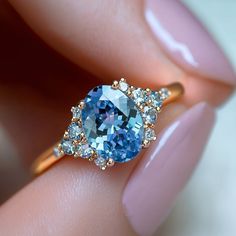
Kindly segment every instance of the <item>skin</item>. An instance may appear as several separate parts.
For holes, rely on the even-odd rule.
[[[36,37],[30,31],[5,1],[0,1],[3,7],[1,11],[1,21],[5,28],[4,45],[1,60],[5,62],[6,67],[0,68],[1,72],[0,88],[1,104],[1,122],[9,132],[23,162],[27,168],[32,159],[58,139],[59,139],[69,119],[69,107],[82,98],[91,87],[99,83],[111,83],[113,79],[125,77],[134,85],[154,88],[161,85],[176,81],[182,82],[187,92],[183,99],[163,110],[161,114],[158,129],[162,129],[190,106],[200,101],[206,101],[215,106],[222,104],[229,96],[233,88],[225,84],[187,73],[172,62],[163,52],[153,37],[142,16],[143,1],[107,0],[95,0],[92,5],[86,0],[77,1],[71,0],[9,0],[11,5],[31,28],[37,34],[51,47],[76,65],[71,64],[44,44]],[[138,164],[137,160],[126,164],[126,169],[118,166],[105,172],[97,171],[96,167],[86,162],[68,159],[61,161],[39,177],[33,180],[0,207],[0,235],[135,235],[124,215],[120,200],[123,189],[129,177]],[[20,44],[23,48],[19,57],[15,51]],[[6,71],[7,66],[15,68],[10,75]],[[140,154],[139,160],[145,155],[145,151]],[[28,139],[33,144],[29,149]],[[13,118],[21,122],[13,122]],[[6,73],[9,78],[4,80]]]

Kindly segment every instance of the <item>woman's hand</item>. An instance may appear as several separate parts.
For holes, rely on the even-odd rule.
[[[69,107],[82,98],[90,88],[100,83],[111,83],[113,79],[124,77],[133,85],[153,88],[173,82],[179,81],[184,85],[186,93],[181,101],[165,108],[159,117],[158,132],[158,140],[148,150],[141,153],[137,161],[115,167],[104,172],[99,171],[92,165],[81,160],[66,159],[60,162],[45,173],[34,180],[0,207],[0,235],[7,235],[149,235],[153,234],[168,213],[178,192],[182,189],[199,160],[214,122],[214,112],[212,107],[222,104],[229,96],[233,89],[236,79],[228,62],[211,38],[180,3],[172,1],[168,3],[136,0],[79,0],[8,0],[12,6],[37,35],[51,47],[78,66],[73,65],[53,52],[28,30],[5,1],[0,2],[3,6],[1,16],[4,31],[1,60],[1,83],[0,87],[2,111],[1,121],[19,150],[23,162],[27,165],[42,151],[60,138],[69,116]],[[198,62],[196,67],[190,65],[168,48],[155,25],[147,16],[151,13],[154,20],[158,20],[167,31],[178,39],[189,49],[194,60]],[[184,16],[186,21],[190,22],[189,28],[196,34],[187,39],[180,21],[171,22],[166,19],[167,15],[173,21],[172,17]],[[198,37],[197,44],[189,42]],[[158,3],[163,13],[158,14]]]

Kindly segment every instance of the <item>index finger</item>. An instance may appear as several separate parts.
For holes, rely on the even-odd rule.
[[[203,28],[200,23],[183,8],[180,2],[176,3],[176,7],[169,7],[164,4],[161,6],[167,15],[167,11],[175,8],[178,14],[182,14],[185,20],[192,22],[195,34],[201,40],[200,44],[195,46],[193,53],[204,50],[210,50],[209,53],[205,53],[206,60],[211,61],[207,72],[200,67],[193,71],[186,70],[186,68],[179,66],[167,57],[164,53],[159,43],[155,40],[151,31],[144,19],[144,10],[151,11],[154,19],[160,20],[162,24],[167,26],[166,30],[171,34],[172,30],[166,22],[161,12],[156,11],[156,5],[160,4],[157,0],[156,4],[147,4],[145,9],[142,1],[94,1],[92,5],[87,1],[68,1],[64,0],[54,1],[39,0],[33,1],[26,0],[22,1],[9,0],[18,12],[37,34],[38,34],[51,46],[71,60],[105,80],[110,80],[122,77],[130,78],[139,85],[148,84],[148,86],[153,86],[166,84],[175,81],[181,81],[184,85],[186,89],[186,103],[191,104],[204,100],[215,105],[222,103],[230,93],[232,84],[235,84],[234,74],[231,66],[211,37]],[[216,69],[222,71],[221,76],[214,74]],[[182,22],[175,22],[180,24],[175,29],[181,28]],[[187,36],[191,36],[192,29],[190,29]],[[201,53],[195,53],[198,60],[202,60],[197,56]],[[201,44],[206,46],[201,48]]]

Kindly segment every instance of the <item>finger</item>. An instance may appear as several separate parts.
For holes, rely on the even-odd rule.
[[[124,169],[121,165],[106,172],[100,172],[92,165],[83,161],[65,159],[42,175],[7,202],[0,210],[0,231],[2,235],[99,235],[135,235],[134,231],[140,235],[152,235],[156,229],[167,215],[176,195],[183,187],[197,163],[206,142],[214,120],[214,116],[211,108],[204,104],[199,104],[186,112],[174,122],[161,134],[156,144],[145,155],[133,174],[125,188],[130,172],[133,168],[134,162],[128,163]],[[127,221],[120,203],[122,195],[125,212],[129,222]],[[14,227],[11,225],[14,218]],[[122,194],[124,187],[126,191]]]
[[[210,52],[217,51],[216,58],[207,58],[212,61],[223,62],[214,64],[209,66],[211,73],[207,73],[206,70],[202,70],[202,66],[195,70],[199,75],[191,73],[187,73],[171,61],[164,55],[157,42],[154,38],[144,19],[144,9],[142,1],[94,1],[92,5],[85,1],[65,1],[67,0],[53,1],[40,0],[32,1],[26,0],[22,1],[10,0],[11,3],[20,14],[31,27],[37,33],[49,44],[64,55],[88,70],[105,79],[110,79],[119,78],[123,76],[134,79],[137,84],[141,85],[145,82],[152,86],[159,84],[164,84],[178,80],[182,82],[186,88],[186,102],[190,104],[197,102],[200,100],[205,100],[215,105],[220,103],[226,99],[231,90],[229,84],[233,84],[232,80],[226,76],[233,73],[229,64],[219,49],[207,33],[200,30],[197,24],[193,23],[193,27],[199,33],[198,37],[207,39],[202,43],[209,44]],[[214,72],[218,67],[221,68],[221,77],[216,76]],[[223,78],[223,70],[231,71],[225,76],[228,78]],[[199,46],[194,51],[208,50]],[[207,77],[212,79],[210,83]],[[189,13],[187,17],[192,17]]]
[[[20,162],[16,151],[10,139],[8,134],[4,128],[0,124],[0,177],[1,175],[0,182],[0,204],[16,192],[16,190],[20,188],[26,181],[27,177],[25,171]]]
[[[124,166],[120,165],[105,172],[98,171],[97,168],[83,160],[72,160],[68,158],[60,162],[52,168],[32,182],[6,203],[0,210],[0,234],[3,235],[60,235],[129,235],[135,235],[125,216],[121,204],[121,196],[129,175],[136,162],[131,162]],[[172,105],[170,108],[163,111],[162,123],[162,127],[166,126],[168,121],[169,123],[177,116],[185,110],[182,105]],[[10,224],[14,218],[14,228]]]
[[[116,47],[107,47],[111,51],[106,51],[106,47],[101,47],[104,52],[104,57],[100,57],[101,54],[97,53],[94,54],[96,48],[98,48],[95,41],[95,46],[90,48],[94,49],[91,51],[88,46],[92,46],[93,45],[91,41],[91,45],[87,45],[85,41],[80,41],[77,33],[74,35],[76,36],[72,41],[70,37],[64,37],[62,37],[66,35],[60,35],[58,31],[56,34],[50,34],[51,31],[56,31],[56,29],[52,30],[53,25],[49,24],[49,28],[46,28],[46,34],[44,35],[49,35],[50,37],[57,36],[51,42],[55,40],[55,46],[60,41],[63,43],[58,44],[58,48],[62,46],[67,49],[73,49],[68,51],[66,55],[73,55],[72,59],[77,57],[77,61],[73,60],[79,64],[83,58],[82,65],[87,68],[94,72],[98,75],[108,75],[108,78],[115,77],[120,73],[120,71],[125,69],[125,73],[130,77],[131,75],[134,79],[134,82],[137,82],[137,84],[142,84],[144,79],[142,78],[148,78],[148,82],[149,86],[156,85],[166,82],[176,80],[176,78],[184,82],[187,89],[187,94],[186,96],[190,104],[191,103],[195,102],[199,99],[207,99],[212,102],[214,100],[208,95],[211,93],[202,93],[200,88],[202,88],[199,84],[203,83],[205,87],[209,86],[204,82],[203,78],[199,79],[195,76],[187,74],[185,72],[175,65],[162,54],[157,45],[155,41],[148,41],[153,39],[150,33],[147,28],[144,27],[147,25],[138,18],[138,20],[142,24],[138,24],[130,30],[131,34],[130,36],[129,32],[125,37],[124,43],[125,42],[130,46],[126,48],[126,44],[122,44],[122,45],[126,51],[126,53],[118,53],[122,50],[116,50],[119,49],[120,43],[119,45],[115,37],[110,40],[107,39],[106,43],[109,42],[114,42]],[[136,35],[137,31],[135,33],[131,30],[134,28],[137,30],[137,26],[143,30],[142,32],[146,32],[144,37],[140,37],[140,42],[138,39],[134,45],[140,44],[142,46],[139,48],[135,47],[132,47],[131,43],[131,39],[134,39],[134,37],[128,37]],[[196,82],[197,86],[193,91],[188,89],[189,84],[193,84],[194,79],[195,80],[200,82]],[[228,93],[230,87],[220,85],[220,90],[226,97],[227,93],[224,93],[224,87]],[[144,50],[147,46],[142,44],[142,42],[146,42],[156,52],[154,53],[151,52],[152,50]],[[219,85],[216,83],[209,83],[210,87],[207,91],[210,89],[210,91],[215,91],[213,87]],[[192,95],[194,91],[199,92],[199,98],[195,99]],[[75,24],[79,20],[73,21],[75,16],[75,20],[78,15],[74,15],[73,18],[69,18],[70,22]],[[94,32],[97,37],[98,41],[102,44],[102,37],[99,37],[99,33],[97,35],[95,30]],[[128,51],[129,55],[127,54],[127,60],[121,61],[121,55],[124,57]],[[65,32],[67,36],[73,31],[67,31],[64,28],[62,32]],[[136,13],[141,12],[141,8],[134,8]],[[40,8],[40,2],[36,2],[39,8],[39,14],[43,8]],[[140,69],[140,64],[144,62],[144,66],[142,72]],[[126,169],[129,174],[132,169],[132,166]],[[81,45],[85,45],[85,47],[79,46],[77,45],[77,41],[81,43]],[[123,219],[120,214],[118,218],[114,217],[116,220]],[[156,79],[157,76],[159,76],[161,82],[157,82]],[[31,15],[32,22],[36,22],[35,18]],[[120,201],[116,200],[114,204],[117,206]],[[116,27],[122,30],[118,32],[121,34],[123,27]],[[131,15],[132,16],[131,12],[126,12],[127,16]],[[38,23],[42,21],[43,23],[43,19],[38,18]],[[137,57],[131,59],[130,55],[134,55],[133,54]],[[137,228],[134,223],[130,220],[134,228]],[[144,52],[147,52],[148,57],[138,57],[140,56],[144,56],[147,54]],[[76,10],[76,6],[73,6],[73,9],[69,9],[71,10]],[[111,215],[115,213],[113,207],[112,210]],[[129,176],[120,171],[125,177]],[[156,69],[157,64],[159,68],[158,73]],[[123,187],[126,179],[123,178]],[[98,223],[96,226],[99,226],[99,221],[93,221]],[[63,229],[68,225],[68,221],[66,225],[65,223]],[[89,174],[86,171],[84,177]],[[98,194],[99,198],[102,198],[102,194],[100,195]],[[82,208],[82,212],[86,212],[84,208]],[[89,219],[94,219],[93,216],[90,216]],[[199,158],[193,157],[194,161]],[[81,176],[77,176],[76,179],[83,177]],[[87,41],[89,37],[85,34]],[[58,166],[62,165],[64,163],[59,163]],[[52,6],[53,6],[53,2],[49,2]],[[215,92],[211,95],[215,97]],[[97,183],[94,187],[95,190],[98,183]],[[88,207],[88,204],[84,204],[84,206]],[[40,212],[40,216],[43,216],[42,212]],[[58,9],[57,14],[61,13]],[[122,39],[120,38],[116,35],[117,39]],[[70,38],[69,43],[66,40]],[[85,223],[79,226],[83,227]],[[85,185],[91,184],[86,182]],[[89,54],[85,54],[88,50]],[[116,184],[115,180],[112,184]],[[41,218],[39,216],[39,222],[40,222]],[[59,2],[59,7],[62,6]],[[141,48],[141,53],[138,53]],[[130,65],[130,70],[127,65]],[[91,203],[92,198],[88,203]],[[21,225],[24,225],[23,222],[21,222]],[[116,231],[122,234],[123,232]],[[64,15],[59,16],[62,18]],[[71,14],[74,11],[70,11]],[[89,29],[88,32],[92,32]],[[120,60],[116,60],[117,57]],[[222,96],[220,100],[222,102]],[[110,199],[114,200],[114,197]],[[76,212],[78,216],[79,212]],[[117,12],[122,12],[121,10]],[[73,29],[76,27],[71,27]],[[116,195],[121,195],[121,193]],[[136,67],[139,65],[139,68]],[[137,73],[136,71],[141,72]],[[126,6],[126,8],[130,8]],[[32,12],[32,8],[30,11]],[[113,22],[114,24],[117,22]],[[90,23],[90,27],[92,26]],[[146,76],[144,77],[144,73]],[[92,192],[94,195],[96,194]],[[110,203],[114,201],[110,201]],[[128,218],[130,218],[129,216],[128,214]],[[126,229],[125,224],[124,227]],[[50,10],[50,5],[49,8]],[[68,21],[63,21],[66,22]],[[55,23],[57,22],[52,22]],[[75,43],[74,41],[75,38]],[[79,56],[79,61],[78,59]]]

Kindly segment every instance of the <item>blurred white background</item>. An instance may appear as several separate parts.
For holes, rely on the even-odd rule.
[[[209,143],[207,147],[202,160],[198,168],[187,186],[178,198],[176,206],[167,221],[161,228],[157,236],[236,236],[236,140],[236,94],[234,94],[228,103],[218,110],[217,122]],[[186,0],[184,1],[206,26],[223,48],[236,68],[236,0]]]

